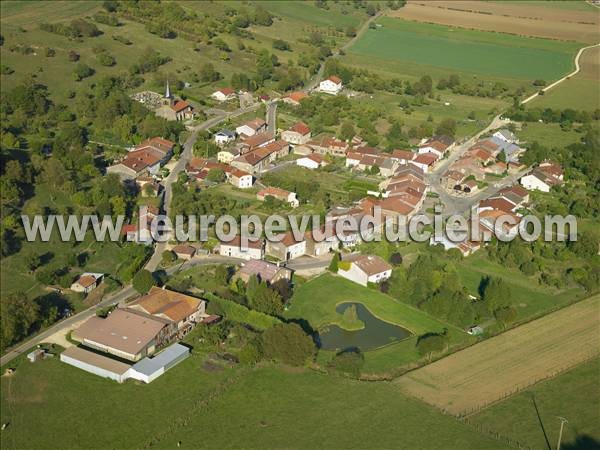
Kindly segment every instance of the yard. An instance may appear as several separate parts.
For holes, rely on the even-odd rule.
[[[372,289],[366,288],[340,277],[329,274],[324,274],[304,284],[297,289],[290,302],[290,306],[284,316],[289,319],[305,319],[315,331],[329,324],[341,324],[342,316],[335,311],[337,304],[345,302],[356,302],[364,304],[372,314],[380,319],[400,326],[409,330],[413,335],[405,340],[374,350],[365,352],[365,363],[364,372],[371,374],[388,374],[395,369],[417,362],[420,358],[415,346],[417,337],[428,332],[441,332],[448,329],[452,345],[461,345],[469,341],[470,337],[461,330],[449,324],[440,321],[415,308]],[[321,351],[319,361],[324,362],[332,356],[332,352]]]

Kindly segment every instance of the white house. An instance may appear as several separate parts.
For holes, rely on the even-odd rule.
[[[235,133],[229,130],[225,129],[218,131],[214,136],[214,140],[217,145],[222,146],[230,142],[234,141],[236,137]]]
[[[343,86],[342,81],[339,77],[335,76],[331,76],[325,80],[321,81],[319,85],[319,91],[329,94],[336,95],[342,90]]]
[[[510,130],[506,129],[502,129],[497,131],[493,134],[493,138],[494,137],[508,143],[515,143],[519,142],[519,140],[517,136],[513,134]]]
[[[264,256],[263,242],[261,240],[257,241],[250,241],[249,238],[247,243],[242,244],[240,236],[235,236],[230,242],[220,242],[218,250],[220,255],[243,259],[245,260],[262,259]]]
[[[338,265],[338,275],[366,287],[368,283],[379,283],[386,280],[391,276],[392,266],[376,255],[367,255],[355,254],[343,260]]]
[[[298,122],[289,129],[281,133],[281,138],[291,144],[301,145],[306,143],[310,140],[311,136],[311,131],[309,127],[303,122]]]
[[[253,185],[254,178],[252,174],[239,169],[234,168],[234,169],[230,171],[228,175],[228,182],[238,188],[242,189],[251,188]]]
[[[223,88],[216,91],[211,94],[211,98],[212,98],[218,101],[223,102],[237,98],[234,90],[230,88]]]
[[[424,173],[428,173],[430,168],[433,166],[438,159],[438,155],[431,152],[427,152],[418,155],[415,159],[409,161],[409,163],[421,169]]]
[[[317,169],[326,165],[327,165],[322,156],[318,154],[310,154],[310,155],[296,160],[296,165],[310,169]]]
[[[253,136],[265,132],[267,129],[267,125],[264,120],[259,118],[254,119],[249,121],[239,126],[235,129],[236,133],[241,136],[243,135],[247,137]]]
[[[92,273],[86,272],[81,275],[70,287],[74,292],[81,292],[86,294],[90,292],[97,287],[97,285],[101,282],[104,275],[103,273]]]
[[[266,244],[266,251],[267,255],[277,258],[280,260],[285,261],[297,258],[306,254],[306,241],[303,235],[298,241],[291,230],[283,236],[281,240],[277,242],[268,240]]]
[[[564,179],[562,168],[556,164],[547,162],[543,162],[529,174],[521,178],[520,182],[523,187],[529,190],[538,190],[544,192],[549,192],[552,187],[563,183]]]

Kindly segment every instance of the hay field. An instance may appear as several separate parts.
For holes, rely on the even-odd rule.
[[[600,294],[475,345],[399,378],[393,383],[401,390],[455,415],[469,414],[525,388],[543,379],[551,377],[600,353]]]
[[[377,21],[378,28],[369,30],[347,50],[349,55],[358,55],[368,62],[371,57],[405,63],[442,68],[448,71],[472,73],[492,78],[504,77],[508,78],[533,80],[539,78],[549,80],[559,78],[573,69],[573,56],[582,44],[457,28],[434,24],[426,24],[386,17]]]
[[[509,2],[453,1],[432,1],[412,0],[405,7],[391,13],[392,16],[412,21],[435,23],[460,27],[563,40],[570,40],[585,43],[597,43],[600,39],[600,10],[583,2]]]

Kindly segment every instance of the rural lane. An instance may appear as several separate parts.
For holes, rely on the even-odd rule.
[[[584,47],[580,49],[575,57],[574,64],[575,62],[575,70],[567,75],[554,82],[545,88],[540,90],[545,93],[549,90],[553,88],[564,81],[569,79],[580,71],[580,67],[579,60],[583,52],[588,49],[600,46],[600,43]],[[527,103],[539,96],[539,91],[522,101],[521,104],[522,105]]]

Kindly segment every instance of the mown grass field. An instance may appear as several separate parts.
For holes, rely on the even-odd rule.
[[[362,56],[386,59],[442,68],[453,71],[471,73],[492,77],[502,77],[532,80],[538,78],[550,80],[558,78],[571,70],[574,53],[581,45],[569,42],[562,42],[472,30],[460,29],[445,26],[410,22],[387,17],[383,17],[377,21],[380,28],[368,30],[348,51]]]
[[[596,449],[600,442],[600,392],[598,388],[598,375],[600,371],[600,359],[594,359],[556,377],[533,386],[469,418],[469,423],[510,436],[521,443],[532,448],[546,448],[549,440],[552,446],[557,440],[560,426],[559,416],[567,418],[569,422],[565,426],[563,436],[563,448],[593,449],[594,445],[585,446],[595,441]]]
[[[324,274],[304,284],[297,289],[290,302],[290,306],[284,316],[289,319],[305,319],[313,329],[318,329],[330,324],[340,324],[342,316],[334,310],[338,304],[351,301],[364,304],[372,314],[381,319],[401,326],[409,330],[414,335],[402,341],[374,350],[365,352],[365,363],[364,372],[374,374],[387,372],[415,362],[421,359],[415,346],[418,336],[430,332],[441,332],[448,328],[451,345],[459,345],[468,342],[470,337],[461,330],[449,324],[442,322],[415,308],[372,289],[366,288],[343,278],[329,274]],[[333,352],[320,351],[320,362],[323,362],[332,356]]]
[[[600,317],[597,312],[600,305],[600,294],[587,299],[472,346],[398,378],[393,382],[401,391],[412,395],[455,415],[469,414],[525,388],[541,380],[555,375],[600,354]]]
[[[31,365],[23,356],[18,361],[16,373],[11,377],[2,377],[1,420],[9,425],[0,435],[2,449],[16,450],[50,448],[72,449],[107,448],[131,449],[144,447],[152,442],[152,448],[175,448],[180,441],[182,448],[241,448],[254,449],[285,448],[364,449],[393,448],[400,442],[411,448],[428,449],[462,449],[468,447],[499,449],[506,446],[462,423],[440,413],[433,408],[399,393],[386,383],[365,383],[298,369],[277,368],[269,365],[256,369],[230,369],[208,372],[201,368],[205,355],[195,354],[149,385],[131,382],[120,385],[64,364],[56,358]],[[435,428],[435,437],[422,431]]]

